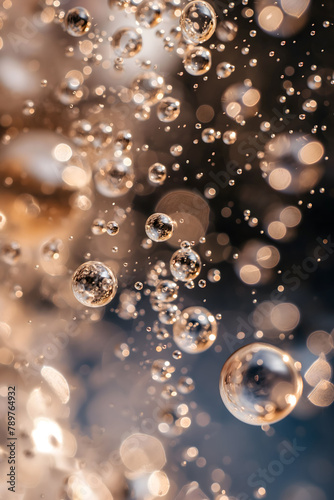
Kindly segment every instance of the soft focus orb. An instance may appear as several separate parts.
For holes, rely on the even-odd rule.
[[[202,75],[206,73],[210,70],[211,66],[211,52],[207,49],[203,47],[199,46],[189,49],[187,52],[184,61],[184,67],[186,71],[190,74],[194,76],[198,76]]]
[[[173,334],[174,340],[178,347],[183,351],[192,354],[200,353],[209,349],[216,339],[217,335],[217,324],[213,315],[204,307],[195,306],[184,309],[173,326]]]
[[[125,58],[129,58],[133,57],[141,51],[142,47],[142,37],[138,30],[133,28],[129,28],[125,27],[118,30],[113,34],[112,41],[111,45],[114,50],[115,54],[119,57]]]
[[[180,24],[182,33],[185,39],[195,44],[202,43],[208,40],[214,34],[216,27],[216,15],[215,11],[211,5],[204,1],[199,1],[195,0],[188,3],[183,10],[180,19]]]
[[[175,368],[171,365],[169,361],[161,359],[157,359],[152,363],[151,370],[151,375],[153,380],[159,382],[163,382],[161,383],[168,381],[171,377],[175,370]]]
[[[136,77],[132,83],[131,88],[133,95],[133,100],[135,104],[151,106],[162,100],[164,96],[165,90],[165,82],[163,77],[154,72],[145,72]]]
[[[174,224],[173,220],[167,215],[162,213],[155,213],[148,217],[145,226],[145,231],[148,237],[152,240],[156,242],[160,242],[168,240],[172,236],[173,232]]]
[[[104,196],[111,198],[112,197],[120,197],[127,193],[133,187],[134,173],[131,159],[127,156],[122,158],[114,159],[110,160],[104,159],[98,162],[99,169],[94,176],[95,185],[98,192]]]
[[[239,349],[229,357],[222,368],[219,385],[221,397],[227,409],[238,419],[246,423],[253,425],[273,424],[286,417],[295,407],[302,393],[303,383],[294,361],[287,353],[280,349],[271,345],[262,343],[253,343]]]
[[[179,286],[174,281],[168,280],[160,280],[157,285],[155,292],[155,296],[158,301],[167,302],[171,302],[177,299],[178,295]]]
[[[91,24],[91,18],[89,12],[85,8],[81,7],[76,7],[69,10],[66,15],[65,20],[65,27],[68,34],[75,37],[80,37],[84,35],[89,31]]]
[[[216,31],[216,35],[219,40],[223,42],[229,42],[234,40],[236,36],[238,31],[238,27],[237,24],[232,21],[226,20],[222,20],[224,21],[220,21],[217,27]]]
[[[190,247],[186,247],[178,250],[174,253],[170,261],[170,270],[172,275],[178,280],[185,282],[192,280],[198,276],[201,270],[201,260],[198,254]]]
[[[95,261],[88,261],[79,266],[72,276],[72,288],[75,298],[83,305],[91,307],[101,307],[109,303],[115,296],[117,289],[117,280],[112,270],[103,263]]]

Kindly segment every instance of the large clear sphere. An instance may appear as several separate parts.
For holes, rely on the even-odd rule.
[[[253,425],[273,424],[286,417],[295,407],[302,393],[303,384],[302,379],[298,371],[299,364],[294,361],[289,354],[278,348],[264,343],[253,343],[239,349],[229,357],[222,369],[220,379],[220,394],[227,409],[238,419],[246,423]]]

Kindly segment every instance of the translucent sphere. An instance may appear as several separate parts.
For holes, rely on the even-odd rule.
[[[167,215],[162,213],[157,213],[150,215],[147,220],[145,226],[145,231],[147,235],[150,239],[154,241],[159,242],[165,241],[171,238],[172,234],[173,234],[174,224],[173,220]]]
[[[180,311],[176,305],[174,304],[168,303],[164,303],[160,302],[160,308],[158,316],[159,317],[159,321],[165,325],[170,325],[175,323],[180,313]]]
[[[183,10],[180,19],[180,24],[183,36],[192,43],[196,44],[205,42],[212,36],[216,28],[216,14],[212,6],[207,2],[200,0],[196,0],[188,3]]]
[[[235,66],[227,62],[222,62],[218,64],[216,68],[216,72],[218,79],[226,78],[230,76],[235,70]]]
[[[211,128],[206,128],[202,131],[201,136],[203,142],[207,143],[211,143],[215,142],[216,138],[216,133],[215,129]]]
[[[159,120],[163,122],[171,122],[178,118],[180,111],[180,101],[172,97],[167,97],[162,99],[157,108],[157,115]]]
[[[68,34],[75,37],[80,37],[84,35],[89,31],[91,24],[91,18],[89,12],[85,8],[81,7],[77,7],[70,9],[67,13],[65,17],[65,27]]]
[[[237,135],[236,131],[231,130],[227,130],[229,131],[224,132],[223,137],[223,142],[228,145],[234,144],[235,143],[237,139]]]
[[[200,353],[207,350],[215,342],[217,335],[217,324],[215,318],[208,310],[203,307],[196,306],[184,309],[173,326],[173,334],[174,340],[178,347],[183,351],[192,354]]]
[[[133,28],[121,28],[114,33],[111,44],[113,49],[115,53],[118,57],[127,58],[133,57],[141,51],[142,45],[142,37],[138,30]]]
[[[164,382],[168,381],[171,377],[175,370],[175,368],[171,365],[169,361],[161,359],[160,359],[153,361],[151,368],[151,373],[152,379],[158,382]]]
[[[21,256],[21,248],[20,246],[17,242],[13,241],[12,242],[6,243],[1,246],[0,251],[0,257],[2,261],[9,265],[16,265],[19,260]]]
[[[94,177],[95,185],[98,192],[104,196],[109,197],[120,197],[127,193],[133,185],[134,175],[131,158],[126,157],[112,160],[103,160],[99,163],[100,167]]]
[[[138,5],[135,16],[137,23],[141,26],[148,29],[153,27],[162,21],[162,14],[165,8],[164,2],[157,0],[144,0]]]
[[[92,138],[91,143],[94,147],[98,149],[102,149],[106,148],[112,144],[113,125],[111,123],[97,122],[92,128],[90,135]]]
[[[72,123],[69,132],[69,136],[76,145],[83,147],[89,145],[89,136],[91,135],[92,125],[88,120],[83,119],[81,120],[77,120]]]
[[[226,20],[219,22],[219,23],[216,30],[216,35],[219,40],[223,42],[229,42],[234,40],[236,36],[238,31],[238,27],[236,23],[233,22],[228,20]]]
[[[177,299],[179,286],[174,281],[168,280],[160,280],[156,287],[155,293],[155,297],[158,301],[167,302],[171,302]]]
[[[294,361],[287,353],[278,348],[268,344],[260,343],[253,343],[239,349],[228,358],[223,367],[220,378],[220,393],[225,406],[235,417],[244,422],[253,425],[273,424],[287,416],[295,407],[302,393],[303,383]]]
[[[61,239],[55,238],[53,238],[44,243],[41,249],[41,256],[43,260],[48,261],[58,260],[62,251],[63,251],[64,247],[64,245]]]
[[[160,163],[155,163],[149,167],[148,173],[148,177],[151,183],[159,185],[163,184],[166,179],[167,175],[166,166]]]
[[[108,235],[115,236],[119,231],[119,226],[117,222],[115,221],[108,221],[106,225],[106,231]]]
[[[189,247],[187,248],[182,248],[176,251],[171,258],[170,263],[170,271],[174,278],[181,281],[185,282],[190,281],[194,279],[199,275],[201,268],[201,260],[199,256],[195,251]]]
[[[137,77],[133,82],[131,89],[133,93],[133,100],[136,104],[140,105],[144,105],[151,106],[155,104],[159,101],[164,97],[165,87],[165,82],[163,77],[154,72],[145,72]]]
[[[112,270],[102,263],[95,261],[88,261],[79,266],[72,276],[72,290],[75,297],[81,304],[91,307],[100,307],[109,303],[115,296],[117,289],[117,280]]]
[[[198,46],[190,49],[187,52],[184,61],[184,67],[186,71],[190,74],[194,76],[198,76],[202,75],[206,73],[210,70],[211,66],[211,52],[207,49],[203,47]]]
[[[123,130],[118,132],[115,139],[114,148],[119,151],[130,151],[133,145],[132,136],[131,132],[128,130]]]

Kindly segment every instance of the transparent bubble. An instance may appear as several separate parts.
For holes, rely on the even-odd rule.
[[[65,27],[68,34],[75,37],[80,37],[86,34],[89,30],[91,26],[91,18],[89,12],[85,8],[81,7],[77,7],[70,9],[67,13],[65,17]]]
[[[219,40],[223,42],[229,42],[234,40],[236,36],[238,31],[238,27],[236,23],[233,22],[228,20],[225,20],[218,23],[216,31],[216,35]]]
[[[79,266],[72,276],[72,291],[77,300],[83,305],[91,307],[100,307],[109,303],[115,296],[117,289],[117,280],[112,270],[103,263],[95,261],[89,261]]]
[[[155,294],[155,298],[160,301],[165,302],[171,302],[177,299],[178,295],[179,286],[174,281],[168,280],[162,280],[160,281],[159,281],[156,287]]]
[[[295,407],[302,393],[303,384],[302,379],[296,368],[296,363],[287,353],[278,348],[268,344],[253,343],[239,349],[229,357],[222,369],[220,379],[220,393],[223,401],[228,410],[239,420],[252,425],[272,424],[286,417]]]
[[[133,145],[132,136],[131,132],[128,130],[123,130],[118,132],[115,139],[114,148],[119,151],[130,151]]]
[[[92,125],[88,120],[83,119],[81,120],[77,120],[72,123],[69,133],[69,136],[76,145],[83,147],[89,145],[89,136],[91,135]]]
[[[115,221],[109,221],[106,225],[106,230],[107,234],[113,236],[117,234],[118,234],[119,230],[119,226],[117,222]]]
[[[59,259],[61,253],[64,249],[64,245],[61,239],[57,238],[53,238],[42,245],[41,250],[41,256],[44,261],[55,261]]]
[[[216,28],[216,13],[212,6],[207,2],[200,0],[196,0],[188,3],[183,10],[180,19],[180,24],[183,36],[189,41],[195,44],[202,43],[208,40],[213,34]]]
[[[174,323],[177,319],[180,313],[180,311],[176,305],[172,304],[160,303],[160,310],[158,315],[159,319],[160,322],[166,325],[170,325]]]
[[[237,138],[237,134],[236,132],[232,130],[227,130],[223,135],[223,142],[228,145],[234,144],[236,142]]]
[[[165,340],[170,337],[170,335],[168,331],[164,328],[159,328],[156,332],[156,338],[159,340]]]
[[[235,70],[235,66],[227,62],[222,62],[218,64],[216,68],[216,72],[218,79],[221,79],[229,77]]]
[[[101,235],[106,232],[105,221],[105,220],[96,218],[98,219],[96,219],[94,220],[91,226],[91,230],[94,235]]]
[[[163,388],[161,394],[161,396],[165,399],[169,399],[177,396],[177,392],[175,388],[175,387],[170,384],[166,384]]]
[[[90,135],[92,138],[91,144],[96,148],[105,148],[111,145],[112,141],[113,125],[109,123],[100,122],[95,124],[92,128]]]
[[[189,247],[185,247],[187,248],[182,248],[176,251],[171,258],[170,263],[170,269],[172,276],[178,280],[185,282],[190,281],[199,275],[201,268],[201,261],[199,255],[193,250]]]
[[[172,97],[166,97],[162,99],[157,108],[157,115],[159,120],[163,122],[171,122],[178,118],[180,111],[180,105],[181,107],[180,101]]]
[[[132,164],[132,161],[127,157],[110,160],[103,159],[98,164],[100,167],[94,177],[96,188],[99,193],[107,197],[117,197],[125,195],[133,185],[134,175]]]
[[[162,185],[166,179],[167,175],[166,166],[160,163],[155,163],[149,167],[148,174],[149,181],[153,183],[153,184]]]
[[[168,381],[171,377],[175,370],[175,368],[171,365],[169,361],[161,359],[157,359],[152,363],[151,370],[151,375],[153,380],[159,382],[163,382],[161,383]]]
[[[12,241],[13,242],[3,244],[0,249],[0,257],[2,261],[9,265],[16,265],[19,260],[21,256],[21,248],[18,242]]]
[[[142,106],[138,106],[135,111],[135,113],[134,115],[137,120],[141,121],[145,121],[149,119],[151,115],[151,107],[150,109],[149,105],[144,105]]]
[[[184,377],[180,377],[177,384],[177,388],[180,393],[184,394],[188,394],[194,390],[195,388],[194,382],[192,378],[183,376]]]
[[[165,89],[165,82],[163,77],[154,72],[147,72],[140,75],[134,80],[132,84],[131,89],[133,93],[133,100],[136,104],[140,105],[144,105],[151,106],[155,104],[159,101],[164,97]]]
[[[165,8],[164,2],[159,0],[142,0],[137,8],[135,16],[138,24],[143,27],[147,29],[153,28],[162,21],[162,14]]]
[[[161,242],[170,239],[173,233],[174,225],[175,224],[171,218],[167,215],[162,213],[156,213],[149,216],[147,220],[145,226],[145,231],[148,237],[152,240],[157,242]]]
[[[186,53],[184,61],[184,67],[187,72],[192,75],[195,76],[203,75],[209,71],[211,67],[211,52],[207,49],[203,47],[199,46],[198,47],[190,48]]]
[[[183,351],[192,354],[200,353],[207,350],[214,342],[217,336],[217,326],[215,318],[207,309],[197,306],[184,309],[173,326],[173,337],[176,344]]]
[[[207,143],[211,143],[215,142],[216,138],[216,133],[215,129],[211,128],[207,128],[203,130],[201,134],[201,139],[202,137],[203,142]]]
[[[181,351],[177,350],[175,350],[172,355],[173,359],[176,359],[177,360],[182,358],[182,354]]]
[[[181,155],[183,151],[183,149],[182,145],[178,144],[175,144],[170,147],[170,154],[171,152],[172,156],[177,157]]]
[[[139,291],[143,289],[143,283],[138,281],[139,282],[137,282],[134,284],[134,288]]]
[[[82,85],[79,79],[70,77],[64,79],[59,85],[56,89],[55,94],[57,98],[62,104],[67,105],[75,104],[79,102],[84,95],[82,88]]]
[[[130,28],[125,27],[118,30],[113,34],[112,41],[111,45],[116,55],[123,58],[129,58],[133,57],[141,51],[142,47],[142,37],[138,29]]]

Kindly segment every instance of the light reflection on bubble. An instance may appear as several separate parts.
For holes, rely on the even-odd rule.
[[[303,386],[301,377],[296,369],[291,357],[283,351],[269,344],[254,343],[241,348],[233,354],[225,363],[221,373],[220,382],[220,391],[223,401],[227,408],[235,417],[244,422],[253,425],[261,425],[265,423],[275,423],[288,415],[296,405],[301,395]]]

